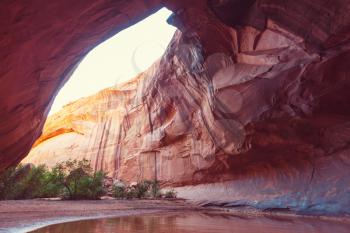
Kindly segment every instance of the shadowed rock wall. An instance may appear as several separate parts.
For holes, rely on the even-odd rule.
[[[160,7],[160,0],[148,1],[131,0],[127,1],[89,0],[79,0],[75,1],[65,0],[54,2],[48,2],[44,0],[19,1],[5,0],[0,2],[0,56],[1,60],[0,77],[0,169],[17,163],[26,156],[32,145],[39,136],[54,97],[59,89],[69,77],[81,59],[96,45],[125,28],[150,14]]]

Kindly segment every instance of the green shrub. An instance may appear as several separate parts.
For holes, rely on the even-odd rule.
[[[16,169],[15,167],[12,167],[0,173],[0,200],[5,200],[10,198],[8,197],[12,194],[14,186],[13,184],[15,183],[15,176],[14,176]]]
[[[28,173],[23,177],[22,177],[20,181],[16,183],[14,188],[13,195],[13,199],[29,199],[41,197],[43,196],[44,186],[46,185],[45,181],[45,177],[47,173],[48,172],[46,167],[42,165],[41,166],[35,167],[30,167]]]
[[[84,159],[80,161],[76,160],[70,160],[56,165],[53,169],[49,170],[43,165],[37,167],[30,165],[23,166],[21,165],[16,168],[9,168],[0,174],[0,199],[25,199],[49,197],[56,197],[63,196],[67,199],[98,199],[105,193],[104,186],[105,173],[101,172],[93,172],[91,167],[89,161]]]
[[[48,171],[45,176],[45,185],[44,185],[41,193],[41,197],[47,197],[45,198],[55,197],[59,197],[63,195],[64,191],[64,185],[60,182],[62,174],[61,174],[54,168],[50,170],[52,171]]]
[[[139,198],[138,195],[138,193],[134,187],[128,187],[126,190],[126,198],[129,199],[135,198]]]
[[[136,185],[128,186],[129,187],[121,186],[113,186],[113,197],[120,199],[126,198],[128,199],[137,198],[156,197],[160,197],[159,184],[158,182],[145,180],[145,181],[138,182]]]
[[[0,199],[28,199],[33,198],[56,197],[62,196],[66,199],[74,200],[81,199],[98,199],[105,194],[104,181],[106,174],[100,171],[94,173],[88,160],[84,159],[82,160],[70,160],[58,164],[50,170],[46,167],[42,165],[36,167],[32,165],[28,165],[24,166],[20,165],[15,168],[9,168],[0,174]],[[157,198],[161,196],[160,189],[158,181],[149,181],[147,180],[139,182],[135,185],[127,187],[122,185],[112,187],[112,195],[116,198],[120,199],[127,198],[143,198],[150,197]],[[176,192],[173,190],[169,190],[164,195],[165,198],[176,198]]]
[[[149,181],[143,181],[136,184],[136,185],[131,188],[134,188],[135,189],[136,197],[139,198],[143,198],[147,197],[147,194],[150,189],[151,185],[151,182]]]
[[[151,182],[151,195],[153,198],[157,198],[161,197],[160,186],[158,181],[155,180]]]
[[[0,199],[29,199],[33,198],[46,197],[50,196],[47,192],[46,187],[50,186],[48,179],[49,172],[45,166],[41,166],[35,167],[31,165],[24,166],[20,165],[16,168],[12,168],[8,169],[0,175]],[[57,195],[56,191],[55,193],[51,195]]]
[[[127,191],[125,186],[113,186],[112,194],[113,196],[114,197],[118,199],[123,199],[127,197]]]
[[[176,198],[177,194],[175,191],[176,190],[171,189],[173,190],[169,190],[165,192],[164,197],[167,198]]]
[[[84,159],[80,161],[76,160],[69,160],[63,163],[57,164],[53,169],[56,174],[57,182],[61,184],[64,188],[64,198],[74,200],[81,199],[99,199],[105,192],[103,184],[105,177],[105,173],[100,171],[93,173],[88,160]]]
[[[99,171],[91,175],[89,175],[82,177],[76,188],[76,192],[75,197],[72,198],[74,199],[98,199],[103,195],[105,194],[105,190],[103,184],[104,179],[105,177],[105,173]]]

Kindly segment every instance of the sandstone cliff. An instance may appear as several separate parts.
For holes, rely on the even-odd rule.
[[[49,125],[33,151],[49,151],[49,143],[70,142],[63,145],[76,146],[79,156],[95,156],[94,167],[110,170],[114,176],[129,181],[157,177],[163,185],[177,187],[180,196],[226,206],[247,205],[263,208],[282,208],[311,213],[349,213],[350,205],[350,125],[349,80],[350,40],[350,0],[307,0],[285,1],[276,0],[244,1],[235,0],[227,1],[169,1],[163,3],[175,12],[168,22],[176,25],[179,29],[161,60],[145,73],[143,78],[129,94],[124,91],[111,89],[85,100],[100,99],[87,104],[78,101],[77,106],[85,106],[81,112],[72,107],[66,118],[55,120],[65,122],[62,130]],[[39,96],[48,101],[52,91]],[[28,117],[20,107],[17,115]],[[44,117],[38,117],[38,125],[43,123]],[[7,151],[14,152],[15,148],[9,146]],[[101,114],[88,112],[89,108]],[[121,96],[128,96],[123,103]]]
[[[135,95],[137,86],[142,80],[144,75],[141,74],[133,80],[118,86],[105,89],[92,96],[80,99],[67,105],[60,111],[48,117],[42,134],[39,139],[35,142],[32,149],[26,158],[22,161],[23,163],[44,164],[51,167],[60,162],[66,161],[69,159],[86,159],[90,160],[94,169],[109,172],[109,176],[116,177],[116,172],[120,162],[116,156],[120,148],[121,132],[123,127],[122,122],[132,107],[132,100]]]

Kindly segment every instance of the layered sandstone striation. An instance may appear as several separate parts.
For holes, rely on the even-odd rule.
[[[57,158],[91,157],[95,169],[104,169],[116,178],[131,182],[143,179],[157,179],[165,186],[177,187],[180,196],[201,201],[209,205],[241,206],[247,205],[265,209],[282,208],[311,213],[350,214],[350,105],[349,101],[350,72],[348,68],[350,57],[350,0],[307,0],[285,1],[274,0],[246,1],[233,0],[229,1],[168,1],[163,3],[175,12],[168,21],[179,29],[161,60],[141,75],[129,89],[118,87],[105,90],[95,96],[80,100],[63,109],[63,114],[50,117],[42,135],[34,146],[27,161],[50,162]],[[34,140],[41,128],[36,127],[33,134],[24,134],[27,139]],[[50,99],[52,92],[48,91],[38,96],[46,100]],[[8,156],[0,155],[3,161],[10,161],[10,156],[17,156],[9,150]],[[10,146],[6,148],[26,152],[25,147]],[[37,125],[43,124],[44,118],[41,114]],[[19,119],[18,127],[28,130]],[[24,86],[15,86],[20,89],[19,94],[24,92]],[[18,113],[21,117],[24,109],[18,108]],[[37,97],[36,93],[28,91],[29,95]],[[16,119],[10,113],[7,119]],[[26,98],[17,100],[22,103]]]
[[[50,167],[70,159],[89,159],[94,170],[102,170],[109,172],[109,176],[116,177],[115,173],[120,162],[116,156],[120,146],[122,127],[122,123],[129,110],[133,105],[132,101],[135,95],[137,86],[143,79],[143,73],[134,79],[118,86],[105,89],[92,96],[83,98],[68,104],[60,111],[48,117],[43,129],[43,133],[34,144],[31,151],[22,162],[35,164],[37,165],[44,164]]]

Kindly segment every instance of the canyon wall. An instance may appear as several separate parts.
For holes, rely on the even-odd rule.
[[[32,0],[28,1],[14,0],[5,0],[0,2],[0,57],[1,61],[0,74],[0,170],[20,162],[28,153],[35,140],[39,137],[54,98],[58,91],[68,79],[82,58],[99,43],[114,35],[121,30],[138,21],[160,8],[161,0],[136,0],[120,1],[98,0],[78,0],[73,2],[69,0],[62,0],[54,2],[49,2],[45,0]]]
[[[197,200],[206,205],[240,206],[244,205],[267,209],[290,209],[305,213],[350,214],[350,105],[349,101],[350,71],[348,67],[350,59],[350,1],[303,0],[289,1],[270,0],[252,1],[212,1],[167,1],[163,3],[175,12],[168,21],[179,29],[161,60],[128,85],[105,90],[95,96],[80,100],[64,108],[64,114],[50,117],[43,134],[36,143],[27,161],[45,161],[45,152],[50,159],[62,156],[92,157],[94,169],[104,169],[117,178],[130,182],[156,178],[165,186],[175,187],[181,197]],[[61,144],[64,152],[49,150]]]
[[[43,132],[39,139],[35,142],[30,152],[21,163],[31,163],[37,165],[44,164],[51,168],[58,163],[66,161],[70,159],[89,159],[94,170],[103,170],[109,173],[109,176],[116,177],[116,168],[120,162],[116,156],[120,146],[122,126],[123,127],[122,123],[128,111],[132,106],[132,100],[135,95],[137,86],[143,80],[143,73],[136,78],[122,85],[105,89],[92,96],[83,98],[68,104],[60,111],[49,116],[44,126]]]

